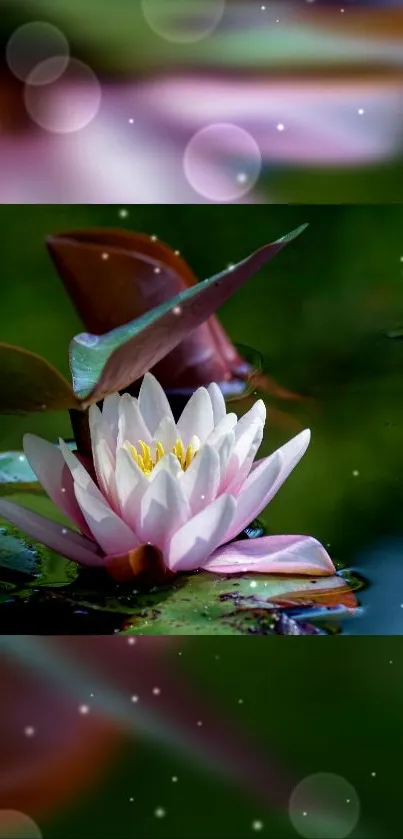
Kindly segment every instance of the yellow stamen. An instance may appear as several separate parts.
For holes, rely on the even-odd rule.
[[[134,445],[126,441],[124,446],[129,452],[140,469],[146,476],[150,475],[157,464],[164,456],[166,452],[162,443],[158,441],[155,448],[155,455],[153,456],[150,446],[143,441],[139,441],[138,444],[141,450],[141,455]],[[176,456],[183,471],[188,469],[197,453],[197,448],[191,444],[185,450],[181,439],[178,439],[172,449],[172,453]]]

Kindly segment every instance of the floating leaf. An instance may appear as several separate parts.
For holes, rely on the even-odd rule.
[[[310,578],[267,575],[248,575],[224,577],[201,572],[182,576],[168,586],[147,591],[136,590],[127,586],[113,586],[109,583],[96,587],[93,575],[84,575],[66,592],[66,596],[81,607],[119,613],[128,616],[127,626],[129,633],[153,635],[194,634],[216,635],[251,634],[253,621],[262,634],[277,633],[276,617],[281,607],[278,601],[291,598],[293,594],[297,594],[299,602],[307,605],[331,593],[336,599],[339,594],[341,599],[350,588],[342,577]]]
[[[43,358],[27,350],[7,344],[0,343],[0,413],[15,414],[30,412],[42,412],[46,410],[66,410],[76,407],[80,407],[80,403],[71,386],[58,370]]]
[[[190,333],[212,315],[224,302],[283,248],[297,237],[305,229],[305,225],[275,242],[264,247],[236,266],[181,292],[175,297],[135,320],[104,335],[99,336],[87,333],[76,336],[70,346],[70,359],[74,390],[83,400],[83,407],[104,398],[107,394],[124,389],[143,376],[146,371],[152,368]]]
[[[33,579],[35,587],[42,586],[63,586],[72,583],[78,573],[78,568],[75,564],[64,559],[43,546],[32,542],[16,528],[0,518],[0,569],[4,571],[21,573]]]

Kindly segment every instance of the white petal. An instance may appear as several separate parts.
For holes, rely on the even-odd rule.
[[[118,435],[119,413],[119,404],[121,398],[119,394],[111,394],[106,397],[103,403],[102,414],[107,442],[114,456],[116,453],[117,439]]]
[[[154,481],[160,472],[165,471],[169,472],[176,481],[182,478],[183,474],[182,468],[177,457],[172,453],[166,453],[157,464],[151,473],[148,481]]]
[[[151,373],[147,373],[144,377],[139,394],[139,405],[144,420],[149,430],[151,436],[154,436],[156,429],[165,416],[174,421],[173,415],[168,400],[164,391],[156,379]]]
[[[78,484],[83,490],[91,490],[92,493],[98,497],[100,501],[105,501],[102,494],[91,477],[88,473],[85,468],[69,448],[64,441],[60,437],[59,442],[60,449],[73,477],[75,484]]]
[[[224,482],[224,486],[227,492],[236,496],[247,477],[252,467],[254,460],[263,438],[263,425],[258,423],[255,435],[251,441],[249,448],[247,439],[244,440],[241,449],[237,448],[237,442],[234,447],[234,455],[237,459],[236,472],[232,479],[228,485]],[[230,473],[231,467],[228,468]]]
[[[219,456],[220,470],[220,478],[219,491],[221,491],[224,484],[227,469],[235,444],[235,435],[233,431],[231,431],[222,436],[216,445],[215,450]]]
[[[167,553],[167,565],[173,571],[190,571],[201,567],[207,559],[224,541],[226,533],[230,527],[236,508],[236,503],[233,497],[229,495],[222,495],[185,524],[182,528],[175,533],[171,540]]]
[[[92,405],[89,411],[89,420],[92,448],[93,460],[96,474],[99,486],[104,496],[116,511],[118,510],[118,503],[115,476],[115,458],[112,454],[104,434],[104,424],[101,413],[96,405]]]
[[[224,398],[221,390],[219,386],[214,382],[207,388],[212,403],[214,424],[216,427],[220,421],[225,417],[226,413],[226,406]]]
[[[181,486],[189,502],[193,516],[213,501],[218,491],[220,474],[220,462],[218,453],[210,446],[204,445],[187,470],[184,474],[181,482]]]
[[[243,481],[250,470],[257,450],[261,443],[263,436],[263,425],[260,417],[255,414],[246,422],[242,424],[238,423],[235,432],[235,443],[231,458],[227,468],[225,479],[223,485],[224,490],[234,482],[236,484],[242,469],[244,473]]]
[[[137,537],[124,521],[116,515],[103,499],[102,500],[90,489],[85,490],[76,482],[75,489],[76,498],[94,538],[107,555],[123,554],[131,550],[139,544]]]
[[[146,543],[151,543],[163,551],[168,541],[175,531],[182,526],[191,513],[179,481],[173,477],[165,468],[150,484],[141,502],[141,518],[138,530],[139,538]]]
[[[214,425],[213,410],[210,396],[206,388],[202,387],[196,390],[187,404],[178,422],[177,426],[179,434],[185,448],[189,445],[192,435],[197,436],[203,444],[214,429]]]
[[[119,408],[119,425],[117,445],[119,449],[126,441],[137,447],[139,440],[144,441],[148,445],[151,441],[151,436],[142,416],[140,409],[138,400],[132,397],[128,394],[124,394],[120,399]]]
[[[128,451],[122,448],[117,452],[116,476],[116,480],[118,496],[122,518],[136,533],[137,529],[137,524],[140,519],[140,510],[141,500],[149,485],[149,481]]]
[[[205,442],[215,447],[220,440],[224,436],[235,429],[237,422],[237,415],[233,413],[228,414],[221,420],[208,437]]]
[[[271,456],[262,460],[248,476],[237,498],[237,512],[227,536],[227,541],[231,540],[241,532],[254,519],[259,515],[272,499],[304,454],[309,444],[310,438],[310,430],[305,430],[279,449]]]
[[[165,452],[171,452],[177,441],[179,436],[179,434],[175,422],[171,417],[164,417],[159,424],[153,436],[154,438],[154,443],[161,442],[164,448]]]

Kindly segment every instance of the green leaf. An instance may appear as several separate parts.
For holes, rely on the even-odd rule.
[[[9,414],[16,414],[32,412],[42,412],[48,410],[66,410],[76,407],[80,407],[80,403],[73,391],[72,387],[59,371],[43,358],[22,348],[6,344],[0,342],[0,413]]]
[[[79,570],[76,564],[64,559],[43,546],[31,541],[16,528],[0,518],[0,573],[3,578],[0,585],[4,585],[4,577],[6,576],[6,582],[13,581],[22,574],[32,579],[23,581],[25,588],[54,587],[69,585],[76,579]]]
[[[278,633],[278,614],[284,601],[308,605],[328,598],[342,601],[344,596],[352,593],[349,584],[340,576],[318,578],[265,575],[249,575],[224,577],[202,572],[196,574],[180,576],[171,586],[145,591],[136,590],[127,586],[118,586],[99,580],[98,589],[93,574],[87,577],[87,587],[84,574],[66,593],[66,597],[82,607],[128,615],[126,627],[128,634],[161,635],[182,635],[263,634]]]
[[[140,378],[180,343],[191,332],[210,317],[221,305],[280,251],[304,231],[308,225],[304,225],[274,243],[267,245],[237,265],[187,289],[138,318],[103,335],[83,333],[74,338],[70,347],[70,362],[74,390],[80,397],[84,408],[111,393],[123,390]]]

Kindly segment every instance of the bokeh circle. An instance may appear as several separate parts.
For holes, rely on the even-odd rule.
[[[62,75],[51,83],[44,83],[43,79],[52,73],[52,65],[58,62],[59,58],[55,57],[38,64],[29,75],[24,90],[24,99],[26,108],[32,120],[43,129],[50,132],[64,134],[78,131],[86,127],[96,116],[100,107],[102,99],[102,89],[98,79],[90,67],[79,60],[71,59]]]
[[[343,777],[333,773],[318,773],[309,776],[302,780],[295,788],[291,796],[289,804],[289,813],[290,819],[296,831],[305,839],[344,839],[349,836],[357,825],[360,815],[360,801],[357,793],[353,786]]]
[[[37,824],[28,816],[20,812],[12,810],[0,810],[0,839],[42,839],[42,834]]]
[[[183,161],[184,172],[188,182],[199,195],[212,201],[221,202],[229,202],[238,200],[247,194],[255,185],[260,175],[262,164],[261,152],[255,140],[248,132],[236,125],[229,123],[215,123],[202,129],[192,136],[185,150]]]
[[[142,11],[145,19],[151,29],[160,37],[173,43],[194,43],[208,37],[220,23],[224,13],[226,0],[141,0]]]
[[[43,72],[38,82],[31,81],[31,84],[46,84],[54,81],[61,76],[69,63],[70,51],[68,40],[62,32],[55,26],[49,23],[40,21],[34,21],[22,25],[15,30],[8,40],[6,47],[6,61],[11,72],[21,81],[26,82],[28,78],[37,65],[52,59],[52,63],[47,65],[47,76]]]

